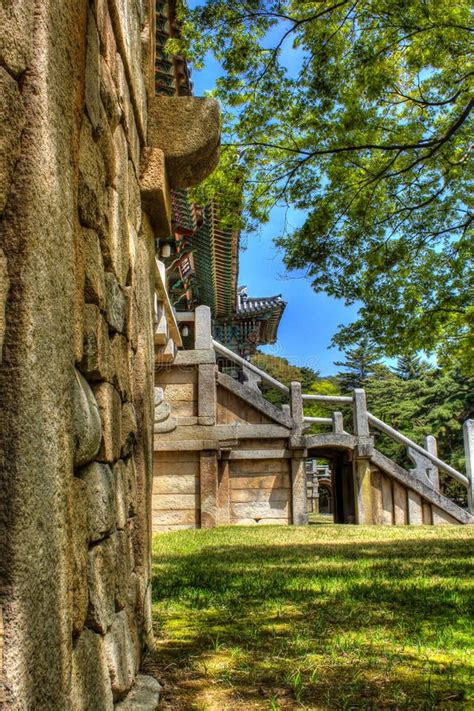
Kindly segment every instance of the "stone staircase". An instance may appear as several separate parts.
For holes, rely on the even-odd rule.
[[[166,319],[166,325],[158,312],[155,340],[160,351],[156,358],[153,527],[157,530],[236,524],[304,524],[308,522],[306,463],[308,459],[324,459],[331,464],[336,523],[380,524],[391,525],[471,524],[473,517],[474,421],[465,422],[466,472],[460,472],[438,457],[435,437],[428,437],[422,446],[373,415],[367,408],[364,389],[356,389],[349,395],[304,394],[299,381],[286,386],[212,338],[210,308],[202,305],[186,317],[194,326],[194,349],[179,350],[170,361],[166,351],[172,339],[174,349],[179,345],[176,320]],[[377,450],[377,432],[381,432],[406,448],[412,467],[404,468]],[[447,497],[440,488],[440,473],[453,479],[467,490],[467,508],[461,507]],[[258,385],[262,382],[281,391],[287,402],[278,408],[264,398]],[[327,417],[308,417],[303,413],[306,402],[315,402],[325,406],[332,413]],[[242,382],[219,370],[218,362],[234,361]],[[164,293],[158,289],[163,280],[163,267],[158,266],[157,287],[159,308],[168,309]]]
[[[466,473],[459,472],[437,456],[436,439],[430,435],[423,446],[413,441],[368,411],[364,389],[356,389],[351,396],[334,396],[301,393],[301,383],[293,382],[289,388],[214,340],[213,346],[217,354],[233,361],[252,377],[247,379],[253,386],[239,385],[241,396],[251,401],[253,406],[269,414],[269,407],[255,383],[262,381],[286,394],[289,401],[272,419],[282,425],[282,417],[291,419],[290,449],[327,457],[342,451],[349,452],[353,465],[355,500],[355,518],[358,523],[393,524],[432,524],[447,523],[470,524],[473,520],[474,421],[469,420],[464,423],[464,437],[466,457]],[[414,466],[406,470],[374,447],[374,429],[406,447],[407,453]],[[350,406],[352,410],[352,432],[346,432],[342,412],[334,410],[330,417],[308,417],[304,415],[304,402],[317,402],[326,406]],[[467,509],[460,507],[440,491],[439,471],[452,478],[467,490]],[[307,432],[312,425],[318,425],[323,429],[329,427],[329,432],[314,434]]]

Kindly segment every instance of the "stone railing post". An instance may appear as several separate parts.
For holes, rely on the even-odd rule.
[[[365,392],[363,389],[355,389],[353,396],[353,408],[354,434],[357,438],[357,447],[358,455],[362,457],[371,457],[373,448],[373,439],[370,434],[369,424]]]
[[[408,446],[406,451],[408,456],[414,464],[414,468],[409,471],[411,475],[427,484],[437,491],[439,491],[439,477],[438,468],[433,464],[429,458],[419,451],[413,448]],[[425,451],[437,456],[437,445],[436,438],[429,434],[425,439]]]
[[[301,383],[297,381],[292,381],[290,385],[290,398],[291,414],[295,426],[293,435],[297,436],[301,436],[303,432],[304,421],[303,416],[303,403],[301,389]]]
[[[216,421],[216,403],[217,399],[216,384],[216,366],[214,362],[202,363],[198,364],[198,424],[203,425],[215,425]],[[213,352],[211,322],[211,311],[209,307],[205,305],[201,305],[195,308],[195,350]]]
[[[248,387],[252,388],[258,392],[260,392],[260,386],[262,382],[261,378],[255,373],[248,368],[243,367],[244,384]]]
[[[333,422],[333,433],[336,434],[344,434],[343,416],[341,412],[333,412],[332,416]]]
[[[304,525],[308,523],[307,506],[307,488],[305,466],[305,460],[307,453],[304,449],[293,450],[291,463],[292,493],[292,520],[294,525]],[[302,401],[301,383],[297,381],[292,381],[290,385],[290,400],[291,414],[294,424],[293,436],[297,438],[301,438],[304,430],[303,399]]]
[[[468,479],[467,497],[468,501],[468,510],[472,515],[474,512],[474,420],[466,420],[463,427],[465,458],[465,463],[466,475]]]
[[[354,428],[354,434],[358,437],[370,437],[369,424],[367,414],[366,398],[364,389],[358,388],[354,390],[353,397]]]
[[[203,350],[212,349],[211,311],[209,307],[205,305],[201,305],[195,308],[195,339],[194,346],[195,350]]]
[[[439,483],[439,473],[438,468],[431,462],[429,462],[428,477],[434,489],[439,492],[440,488]],[[425,440],[425,447],[428,452],[438,457],[437,442],[436,438],[432,435],[428,435]]]

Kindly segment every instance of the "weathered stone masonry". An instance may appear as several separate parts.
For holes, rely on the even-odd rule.
[[[0,187],[0,699],[7,709],[26,710],[130,708],[142,649],[151,635],[150,600],[150,565],[154,352],[155,318],[161,307],[156,301],[156,239],[170,231],[168,185],[183,183],[186,188],[210,171],[217,160],[218,118],[215,102],[184,98],[185,105],[154,97],[154,6],[150,0],[3,0],[0,10],[0,118],[1,122]]]

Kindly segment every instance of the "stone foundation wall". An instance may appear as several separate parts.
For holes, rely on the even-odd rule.
[[[135,680],[143,647],[150,634],[150,505],[152,473],[153,391],[153,310],[156,238],[140,199],[140,154],[146,138],[147,87],[152,85],[153,5],[144,0],[4,0],[0,12],[0,110],[2,143],[0,153],[0,355],[0,622],[0,697],[8,710],[110,709],[125,696]]]
[[[156,373],[156,389],[159,395],[155,409],[155,456],[152,504],[152,525],[155,532],[224,525],[289,524],[294,521],[294,492],[293,457],[288,445],[291,432],[291,420],[252,390],[217,372],[211,340],[210,308],[200,305],[195,312],[195,350],[180,351],[173,363],[164,365],[157,358]]]
[[[195,528],[200,528],[201,503],[200,498],[200,461],[199,452],[189,451],[177,451],[175,452],[156,452],[154,466],[152,513],[152,523],[154,532]]]
[[[258,524],[292,524],[291,459],[262,459],[231,460],[230,464],[229,491],[228,495],[229,517],[229,524],[251,525]]]

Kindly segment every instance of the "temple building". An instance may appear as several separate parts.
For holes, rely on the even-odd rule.
[[[161,241],[162,246],[161,257],[166,266],[171,301],[177,312],[183,330],[183,343],[192,336],[193,325],[192,312],[197,305],[206,305],[210,307],[213,321],[213,335],[224,345],[248,360],[254,354],[259,346],[276,343],[278,327],[286,305],[280,295],[268,297],[249,297],[246,286],[238,286],[239,246],[240,236],[237,231],[223,226],[218,213],[218,205],[214,202],[202,208],[192,203],[184,190],[173,194],[173,218],[174,232],[169,241]],[[191,317],[186,320],[187,312]]]
[[[160,256],[166,267],[166,278],[171,303],[179,315],[184,346],[193,347],[193,309],[200,304],[210,306],[213,323],[213,334],[222,344],[249,360],[259,346],[276,343],[277,330],[286,305],[280,295],[268,297],[250,297],[246,287],[238,285],[240,233],[224,223],[219,214],[219,206],[216,200],[202,207],[193,202],[186,188],[171,191],[173,232],[168,239],[160,239]],[[156,36],[155,94],[169,96],[191,96],[193,87],[189,68],[183,57],[167,54],[165,47],[167,40],[179,36],[179,23],[176,17],[175,2],[157,2]],[[221,359],[220,365],[230,371],[235,369]]]
[[[172,0],[171,2],[156,2],[156,33],[155,56],[155,95],[170,96],[190,96],[192,92],[192,85],[189,68],[184,58],[176,55],[170,56],[165,50],[165,44],[169,38],[179,37],[179,24],[176,13],[176,1]]]

